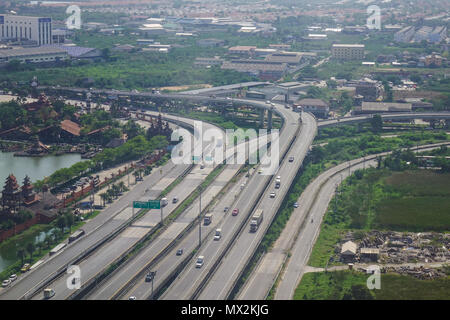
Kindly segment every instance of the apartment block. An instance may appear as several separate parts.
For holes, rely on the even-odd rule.
[[[337,60],[363,60],[365,55],[365,46],[361,44],[333,44],[332,47],[332,58],[336,59]]]

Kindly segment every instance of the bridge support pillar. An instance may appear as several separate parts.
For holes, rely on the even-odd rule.
[[[268,130],[271,130],[272,128],[272,123],[273,113],[270,109],[268,112]]]
[[[259,127],[261,128],[265,127],[264,126],[265,110],[264,109],[260,109],[259,112]]]

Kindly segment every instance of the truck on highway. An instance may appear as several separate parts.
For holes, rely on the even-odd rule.
[[[209,213],[205,215],[204,218],[204,225],[209,225],[212,221],[212,215],[213,214]]]
[[[62,243],[58,245],[52,249],[49,253],[50,257],[51,256],[63,250],[67,245],[66,243]]]
[[[253,215],[250,222],[250,232],[256,232],[260,225],[263,220],[263,209],[257,209]]]
[[[71,235],[70,235],[69,239],[69,243],[70,243],[78,239],[85,234],[85,231],[82,229],[80,229],[76,231]]]

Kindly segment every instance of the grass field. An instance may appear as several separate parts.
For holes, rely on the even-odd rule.
[[[333,272],[308,273],[304,275],[294,294],[294,300],[328,300],[357,299],[363,297],[368,294],[374,299],[379,300],[446,300],[450,299],[450,276],[433,280],[421,280],[408,276],[392,274],[381,274],[381,290],[369,290],[366,286],[368,275],[360,272],[352,271],[337,271]],[[363,295],[356,295],[353,287],[359,288],[358,293]]]
[[[385,190],[386,194],[398,194],[398,197],[389,197],[385,199],[377,205],[375,218],[373,227],[393,230],[418,232],[423,231],[446,231],[450,230],[450,174],[437,173],[430,170],[418,170],[414,171],[396,172],[384,179]]]

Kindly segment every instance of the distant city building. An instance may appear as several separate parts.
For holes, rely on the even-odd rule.
[[[222,65],[222,64],[224,60],[219,58],[219,57],[206,58],[204,57],[197,57],[195,60],[194,64],[195,66],[204,67],[208,67],[216,65]]]
[[[309,34],[305,37],[303,38],[306,40],[323,40],[327,39],[327,35],[325,34]]]
[[[201,47],[220,47],[226,44],[224,40],[216,39],[201,39],[197,41],[197,45]]]
[[[356,107],[354,111],[355,114],[371,114],[375,113],[396,112],[412,112],[412,107],[411,103],[400,103],[378,102],[362,102],[361,107]]]
[[[250,59],[246,60],[237,60],[225,61],[222,66],[222,69],[229,69],[250,74],[251,75],[259,77],[262,80],[278,80],[286,74],[287,70],[287,63],[273,62],[266,61],[260,60],[255,60]]]
[[[409,26],[402,29],[394,34],[394,40],[397,42],[410,42],[412,39],[415,33],[415,29],[413,26]]]
[[[443,61],[443,57],[437,54],[433,53],[434,54],[428,55],[425,58],[424,64],[428,67],[431,66],[435,66],[439,67],[442,66]]]
[[[408,26],[399,31],[394,34],[394,40],[397,42],[403,42],[405,43],[426,41],[432,43],[439,43],[447,39],[447,26],[438,26],[434,27],[428,26],[423,26],[417,29],[413,26]]]
[[[289,65],[298,65],[303,57],[299,54],[294,52],[278,52],[280,53],[275,53],[270,55],[265,58],[265,61],[286,63]]]
[[[102,52],[100,49],[94,48],[83,47],[71,45],[54,44],[52,45],[44,46],[47,48],[51,48],[60,49],[66,51],[68,55],[70,58],[79,59],[94,59],[102,57]]]
[[[336,59],[337,60],[363,60],[365,56],[364,50],[365,46],[361,44],[333,44],[332,47],[332,58]]]
[[[381,82],[373,80],[367,79],[365,80],[361,80],[356,83],[355,88],[355,94],[363,97],[362,100],[365,101],[378,101],[382,99],[384,91],[384,88]]]
[[[256,48],[254,51],[254,55],[257,57],[264,57],[278,52],[278,50],[277,49],[267,48]]]
[[[290,50],[291,49],[291,45],[287,44],[270,44],[269,47],[271,49],[282,50],[282,51],[286,50]]]
[[[232,55],[251,56],[253,56],[254,53],[257,48],[256,46],[233,46],[235,47],[231,47],[228,49],[228,53]]]
[[[294,107],[299,108],[306,112],[310,112],[316,116],[322,118],[327,118],[329,113],[329,106],[327,103],[320,99],[315,99],[305,98],[307,99],[302,99],[294,103]]]
[[[52,19],[47,17],[34,17],[10,15],[0,15],[0,30],[1,40],[30,40],[36,42],[37,45],[52,44]]]

